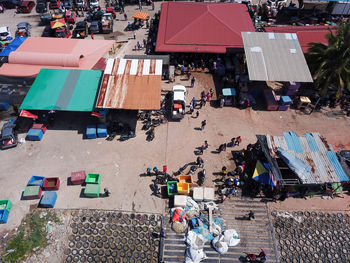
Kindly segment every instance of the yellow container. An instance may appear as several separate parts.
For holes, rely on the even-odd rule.
[[[191,186],[192,188],[193,183],[193,179],[192,175],[180,175],[179,178],[179,182],[182,183],[188,183],[190,188]]]
[[[188,183],[179,182],[178,185],[178,194],[180,194],[189,195],[190,191],[190,187]]]

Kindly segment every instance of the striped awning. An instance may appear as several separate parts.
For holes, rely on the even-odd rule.
[[[133,18],[144,20],[147,20],[149,18],[149,14],[145,12],[135,12],[135,15],[134,13]]]
[[[96,108],[132,109],[137,110],[152,110],[160,108],[161,84],[162,70],[162,60],[140,59],[118,59],[108,59],[102,80],[98,97],[97,99]]]
[[[73,111],[91,111],[94,109],[94,105],[101,78],[102,72],[97,70],[79,70],[57,69],[41,69],[33,84],[29,90],[20,108],[26,110],[50,110]]]

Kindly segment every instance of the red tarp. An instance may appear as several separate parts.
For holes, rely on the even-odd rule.
[[[255,32],[255,30],[246,6],[242,4],[232,3],[207,3],[185,2],[167,2],[162,4],[160,20],[156,45],[156,52],[188,52],[211,53],[226,53],[227,48],[243,49],[243,44],[241,32]]]
[[[335,35],[336,31],[336,27],[321,26],[281,26],[279,27],[265,27],[265,31],[267,32],[284,33],[296,33],[297,36],[301,47],[303,52],[307,54],[311,42],[316,42],[328,45],[328,40],[327,42],[326,36],[329,32],[330,28]]]

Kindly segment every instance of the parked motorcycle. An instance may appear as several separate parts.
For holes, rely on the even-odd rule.
[[[154,127],[153,127],[145,133],[147,134],[146,140],[150,142],[151,141],[154,139],[155,135],[154,131]]]
[[[206,170],[204,169],[198,173],[198,185],[201,186],[204,184],[206,177]]]
[[[198,166],[196,165],[192,165],[190,168],[189,173],[188,171],[187,175],[193,175],[198,168]]]
[[[185,164],[182,168],[181,166],[178,171],[173,174],[176,176],[177,176],[183,173],[186,168],[187,168],[189,164]]]

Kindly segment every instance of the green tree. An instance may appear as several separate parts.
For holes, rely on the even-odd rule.
[[[349,20],[340,24],[335,35],[330,29],[330,34],[327,34],[328,46],[320,43],[311,43],[311,47],[306,55],[309,67],[314,79],[314,85],[316,89],[320,91],[321,96],[325,96],[331,86],[337,89],[336,97],[340,98],[345,90],[350,91],[350,22]]]

